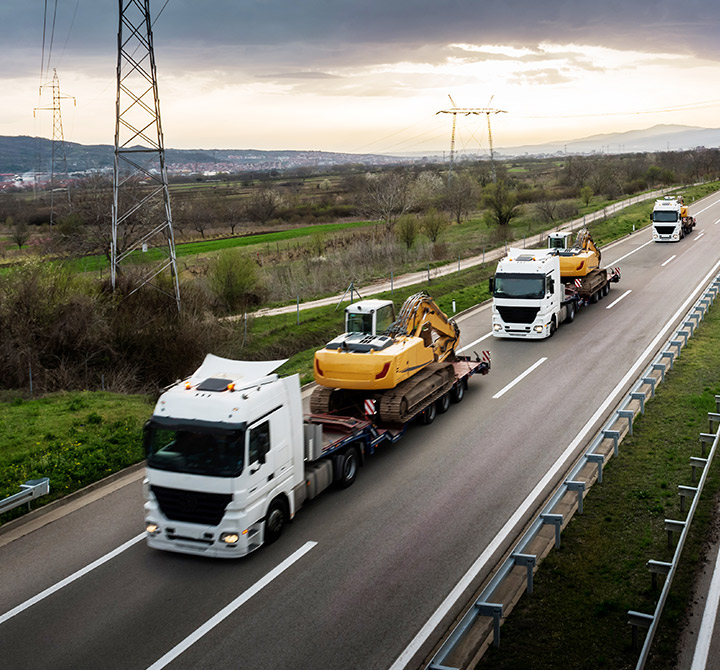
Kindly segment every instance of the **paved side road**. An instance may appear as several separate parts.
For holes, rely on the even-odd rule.
[[[608,206],[591,214],[575,219],[558,227],[557,230],[571,230],[614,214],[630,205],[660,197],[668,190],[663,189],[635,196]],[[448,264],[431,270],[431,279],[448,275],[460,270],[470,268],[488,261],[501,259],[506,253],[506,247],[498,247],[480,255],[457,261]],[[389,291],[393,288],[401,288],[425,282],[428,278],[428,271],[424,270],[394,278],[392,282],[388,280],[371,284],[361,288],[363,298]],[[296,311],[337,304],[344,298],[344,293],[333,296],[278,308],[261,309],[251,314],[255,317],[292,313]],[[525,246],[531,246],[543,243],[546,233],[541,233],[525,240]],[[227,317],[232,320],[241,319],[242,315]]]

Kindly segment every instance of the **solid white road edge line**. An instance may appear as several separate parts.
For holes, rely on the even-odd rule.
[[[150,666],[147,670],[161,670],[224,620],[287,569],[318,544],[313,541],[308,541],[301,547],[220,611],[190,635]]]
[[[512,381],[505,386],[502,390],[495,394],[492,398],[495,399],[499,398],[523,379],[543,363],[547,360],[547,356],[540,359]]]
[[[692,661],[691,670],[706,670],[710,644],[712,640],[714,627],[720,598],[720,551],[716,560],[714,571],[703,614],[700,629],[697,636],[697,641]]]
[[[673,260],[677,257],[677,255],[673,255],[660,265],[663,267]]]
[[[0,624],[3,623],[66,586],[103,564],[120,554],[144,538],[147,533],[143,532],[105,555],[57,583],[0,616]]]
[[[605,309],[609,309],[611,308],[622,300],[628,295],[632,292],[631,288],[630,290],[628,290],[609,305],[605,307],[607,308]]]
[[[640,250],[646,246],[653,243],[653,240],[650,240],[638,247],[632,251],[617,259],[608,264],[611,266],[613,266]]]
[[[483,341],[488,338],[492,336],[492,332],[490,332],[480,338],[461,348],[457,350],[459,354],[460,353]]]
[[[530,493],[440,605],[389,669],[390,670],[401,670],[405,668],[456,602],[485,566],[492,556],[504,543],[514,527],[536,503],[536,499],[540,496],[547,485],[552,481],[585,438],[587,434],[595,423],[615,400],[626,384],[631,381],[647,356],[652,353],[675,321],[684,313],[696,294],[700,292],[710,279],[720,268],[720,260],[698,285],[643,352],[601,405],[583,427],[575,438],[555,462],[542,479]]]

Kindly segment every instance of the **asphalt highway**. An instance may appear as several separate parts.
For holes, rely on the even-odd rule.
[[[622,279],[601,302],[587,307],[549,339],[535,342],[492,339],[488,305],[461,315],[462,349],[492,352],[491,374],[472,378],[465,399],[429,426],[413,425],[402,440],[368,458],[351,489],[326,492],[302,509],[279,541],[240,560],[224,561],[152,551],[144,543],[140,476],[69,507],[50,522],[11,540],[0,533],[0,647],[4,666],[15,668],[192,668],[315,669],[417,667],[463,604],[461,597],[449,603],[450,592],[469,592],[492,568],[538,500],[562,475],[563,467],[607,417],[704,286],[703,281],[720,267],[720,197],[714,194],[690,207],[699,224],[693,233],[677,244],[653,244],[646,229],[603,249],[603,265],[622,267]]]

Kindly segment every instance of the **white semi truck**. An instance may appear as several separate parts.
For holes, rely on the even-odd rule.
[[[273,372],[285,361],[251,362],[230,360],[209,354],[193,376],[168,388],[160,397],[143,433],[148,466],[144,483],[146,536],[148,545],[157,549],[223,558],[240,557],[276,539],[306,500],[312,499],[333,483],[342,489],[353,484],[362,461],[381,444],[395,442],[403,436],[410,421],[400,425],[385,425],[378,420],[371,401],[353,415],[315,414],[304,416],[298,375],[282,378]],[[470,375],[488,373],[491,361],[459,356],[452,363],[455,379],[452,389],[416,413],[427,423],[448,409],[450,403],[462,401]]]
[[[561,277],[561,250],[557,248],[545,249],[510,249],[507,256],[500,260],[495,275],[490,278],[490,291],[493,296],[492,319],[492,333],[494,337],[541,339],[552,336],[561,324],[572,322],[579,309],[588,304],[596,302],[609,293],[610,284],[620,280],[620,269],[595,268],[583,277]]]
[[[677,242],[692,231],[696,224],[695,218],[689,215],[688,208],[684,205],[682,196],[666,196],[662,199],[656,200],[651,215],[653,240],[657,242]]]

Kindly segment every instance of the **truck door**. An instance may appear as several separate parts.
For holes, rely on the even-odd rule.
[[[262,497],[275,485],[274,459],[275,455],[271,447],[271,439],[270,422],[268,418],[249,427],[246,434],[248,459],[248,471],[249,475],[248,486],[248,500],[252,501]]]

